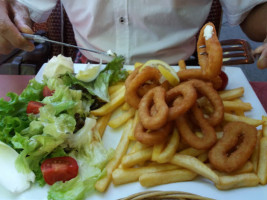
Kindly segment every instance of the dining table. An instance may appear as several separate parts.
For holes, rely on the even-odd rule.
[[[2,74],[1,76],[0,74],[0,98],[5,98],[3,99],[8,100],[8,97],[5,95],[9,92],[13,92],[19,94],[25,89],[30,79],[34,78],[36,76],[32,75],[6,75]],[[267,113],[267,81],[265,82],[258,82],[252,81],[254,82],[249,82],[258,98]]]

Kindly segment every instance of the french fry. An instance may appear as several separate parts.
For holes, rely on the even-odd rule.
[[[162,171],[158,172],[148,173],[143,174],[139,177],[139,181],[142,186],[146,187],[150,187],[154,186],[159,185],[176,182],[189,181],[193,180],[197,175],[196,173],[186,169],[175,169],[177,170]]]
[[[180,139],[178,132],[175,128],[166,146],[159,154],[155,154],[154,157],[152,155],[152,160],[157,161],[159,163],[165,163],[171,160],[171,159],[175,153],[178,147]],[[154,154],[154,150],[153,148],[153,152]],[[155,149],[155,146],[154,147]]]
[[[97,120],[96,129],[96,131],[97,129],[99,133],[101,137],[102,137],[104,133],[109,120],[111,116],[111,113],[108,114],[101,117]]]
[[[199,150],[191,147],[188,148],[183,150],[179,152],[178,153],[178,154],[191,156],[195,157],[200,155],[201,154],[205,153],[207,151],[203,150]]]
[[[138,114],[138,110],[136,110],[133,121],[133,125],[131,130],[128,136],[130,140],[136,140],[135,135],[134,137],[134,132],[136,125],[137,124],[139,119]]]
[[[92,114],[95,116],[103,116],[107,114],[112,112],[113,111],[117,108],[124,103],[125,86],[122,86],[120,89],[110,96],[110,102],[107,103],[101,107],[95,110],[92,110],[91,113]]]
[[[126,111],[122,111],[120,115],[111,119],[108,123],[109,126],[115,129],[116,128],[117,128],[123,125],[124,124],[131,118],[135,115],[135,110],[134,108],[130,108],[130,109]]]
[[[219,94],[222,100],[234,100],[234,99],[242,97],[244,93],[244,88],[242,87],[237,88],[228,90],[226,90],[219,92]]]
[[[259,184],[259,179],[256,174],[252,173],[244,173],[246,174],[242,174],[227,176],[223,176],[219,177],[219,182],[215,184],[216,187],[221,190],[225,190],[237,188],[244,187],[250,187],[255,186]]]
[[[208,160],[208,153],[206,152],[203,153],[197,156],[198,160],[202,161],[200,162],[206,162],[204,161]]]
[[[236,175],[239,174],[240,174],[252,172],[254,171],[252,162],[249,161],[247,162],[243,165],[243,167],[238,170],[234,172],[231,173]]]
[[[146,148],[136,152],[125,155],[122,159],[122,161],[121,163],[123,168],[128,168],[133,166],[144,162],[151,159],[152,155],[153,148],[151,146],[150,148]]]
[[[256,145],[250,159],[252,163],[254,171],[257,172],[258,168],[259,155],[260,141],[262,137],[262,130],[259,130],[257,133],[257,140]]]
[[[224,120],[228,122],[239,121],[244,122],[251,125],[256,127],[262,125],[263,123],[263,121],[261,120],[251,118],[243,116],[239,116],[228,113],[224,113]]]
[[[231,176],[247,173],[253,173],[253,171],[254,171],[252,162],[249,161],[247,162],[239,169],[235,171],[230,173],[222,172],[215,170],[214,171],[217,175],[222,176]]]
[[[184,60],[179,60],[178,63],[180,71],[181,70],[185,70],[186,68],[186,64]]]
[[[267,137],[267,116],[262,116],[262,120],[264,121],[262,128],[262,133],[264,137]]]
[[[152,161],[157,161],[157,159],[159,156],[161,152],[162,152],[166,145],[164,141],[163,143],[154,145],[153,148],[152,159],[151,157]]]
[[[267,183],[267,137],[263,137],[262,139],[261,137],[260,144],[259,156],[258,169],[257,174],[260,180],[260,183],[263,185]]]
[[[129,104],[126,102],[122,105],[122,110],[125,111],[129,110],[131,108]]]
[[[248,111],[252,109],[252,107],[250,103],[246,103],[242,101],[227,101],[229,100],[225,101],[227,100],[223,101],[223,103],[225,111],[234,111],[239,110],[244,111]]]
[[[115,151],[114,157],[106,166],[107,175],[97,181],[95,185],[96,190],[100,192],[104,192],[110,183],[111,181],[112,176],[112,172],[118,167],[123,156],[127,151],[129,143],[128,132],[130,131],[132,124],[132,120],[129,120],[126,125],[123,131],[122,136],[118,145]]]
[[[149,147],[150,147],[150,146],[143,144],[138,141],[134,141],[135,143],[133,147],[129,153],[133,153],[139,151],[143,149],[145,149]]]
[[[241,110],[234,110],[234,113],[238,116],[245,116],[245,111]]]
[[[145,166],[146,167],[133,168],[119,169],[119,168],[113,171],[112,176],[113,183],[116,185],[119,185],[132,182],[138,181],[139,177],[143,174],[154,172],[171,170],[179,168],[175,165],[169,164],[156,164],[158,165],[153,164],[155,165]]]
[[[116,84],[109,87],[108,89],[109,95],[113,95],[116,91],[120,90],[124,85],[124,82],[120,82]]]
[[[170,163],[175,164],[181,167],[183,167],[192,171],[206,178],[207,178],[215,183],[218,183],[219,179],[218,175],[206,165],[196,158],[192,156],[177,154],[176,153],[170,162]]]

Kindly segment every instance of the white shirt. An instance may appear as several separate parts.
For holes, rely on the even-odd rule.
[[[105,51],[110,50],[126,57],[126,64],[133,64],[137,61],[144,62],[150,59],[160,59],[170,64],[175,64],[181,59],[186,59],[194,52],[196,41],[195,35],[204,23],[209,13],[212,2],[212,0],[61,0],[66,11],[73,26],[77,45],[84,47],[97,49]],[[221,0],[222,7],[230,24],[235,25],[239,24],[253,7],[258,4],[267,1],[265,0]],[[56,4],[57,0],[18,0],[29,8],[32,20],[36,22],[41,22],[46,20]],[[91,60],[97,60],[93,54],[83,51],[82,53]]]

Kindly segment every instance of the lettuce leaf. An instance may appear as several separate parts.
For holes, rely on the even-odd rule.
[[[2,98],[0,100],[0,140],[9,145],[13,147],[12,143],[11,142],[12,137],[14,136],[16,132],[20,132],[27,127],[28,127],[33,118],[27,116],[26,111],[27,106],[28,102],[32,100],[35,101],[39,101],[43,98],[42,96],[42,92],[44,85],[45,84],[39,83],[34,79],[33,79],[31,80],[30,80],[28,85],[21,94],[22,95],[18,95],[14,93],[7,93],[6,97],[10,97],[10,101],[7,101]]]
[[[124,69],[123,70],[124,61],[125,63],[125,58],[122,56],[116,56],[112,61],[108,63],[105,70],[109,70],[113,72],[112,73],[109,84],[112,85],[120,81],[124,81],[127,77],[128,76],[128,72]]]
[[[127,77],[128,73],[124,68],[123,70],[124,58],[121,56],[117,56],[119,57],[114,58],[111,62],[107,64],[106,68],[102,71],[100,73],[96,79],[94,81],[90,82],[84,82],[80,80],[77,79],[74,74],[68,73],[67,73],[61,77],[65,84],[69,86],[70,87],[77,87],[83,90],[87,90],[92,96],[95,96],[102,101],[107,102],[109,101],[108,87],[120,81],[124,81]]]
[[[70,147],[76,149],[69,154],[74,158],[75,158],[78,163],[79,168],[79,172],[78,176],[71,180],[64,183],[62,182],[57,182],[52,185],[48,193],[48,199],[55,200],[59,200],[63,199],[70,200],[81,200],[85,198],[88,194],[94,192],[94,186],[97,180],[103,176],[106,172],[104,168],[106,164],[112,157],[114,151],[107,151],[104,147],[100,140],[100,137],[97,132],[93,131],[97,120],[90,118],[86,118],[84,127],[75,134],[69,135],[68,140]]]
[[[39,168],[40,161],[49,154],[56,148],[60,145],[64,143],[66,139],[68,134],[72,133],[75,129],[76,122],[73,116],[69,115],[70,114],[63,113],[57,116],[55,115],[56,111],[53,106],[48,104],[40,109],[40,118],[36,121],[32,121],[29,126],[29,130],[35,131],[42,134],[36,134],[31,137],[27,136],[33,134],[31,133],[23,137],[27,137],[28,141],[26,143],[23,138],[18,145],[19,141],[15,139],[19,137],[18,136],[14,138],[14,143],[16,147],[20,147],[24,150],[19,154],[19,161],[15,164],[17,164],[18,169],[22,171],[28,168],[32,170]]]

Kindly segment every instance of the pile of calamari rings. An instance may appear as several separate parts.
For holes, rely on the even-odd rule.
[[[216,89],[220,88],[222,81],[219,75],[221,71],[222,61],[222,51],[213,23],[207,23],[201,30],[197,45],[206,45],[207,56],[201,54],[200,50],[198,50],[200,69],[187,69],[178,71],[177,73],[180,79],[180,83],[174,87],[165,82],[161,82],[161,74],[157,68],[147,66],[141,70],[137,68],[129,75],[125,82],[126,91],[125,94],[125,101],[132,107],[138,110],[139,120],[134,131],[134,135],[137,141],[147,145],[156,145],[164,142],[172,132],[175,127],[180,133],[183,142],[194,148],[209,151],[208,157],[213,167],[221,171],[231,172],[242,167],[252,154],[256,141],[256,128],[250,125],[240,122],[234,122],[227,124],[224,128],[224,134],[221,139],[217,139],[215,128],[223,124],[224,108],[223,103]],[[197,99],[205,97],[211,104],[213,108],[213,112],[205,115],[198,103]],[[207,40],[203,36],[205,27],[209,25],[213,28],[214,32],[211,38]],[[195,134],[201,132],[201,137]]]

